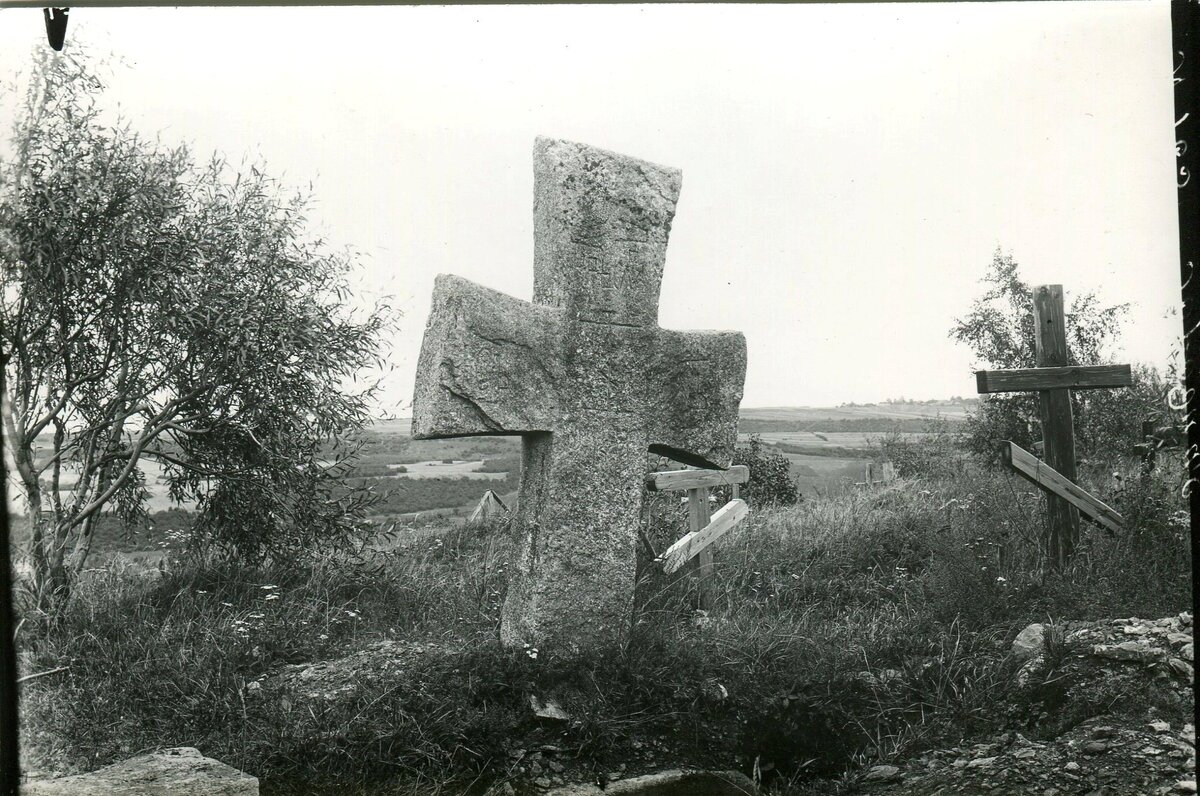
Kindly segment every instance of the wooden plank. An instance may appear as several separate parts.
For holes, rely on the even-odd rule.
[[[718,510],[706,527],[697,532],[690,532],[665,551],[660,558],[663,562],[664,572],[670,574],[681,568],[686,562],[711,545],[748,515],[749,510],[745,502],[739,499],[731,501]]]
[[[1071,397],[1068,389],[1041,390],[1039,398],[1045,462],[1072,484],[1077,480]],[[1035,326],[1035,362],[1038,367],[1064,367],[1069,364],[1062,285],[1043,285],[1033,288],[1033,311]],[[1079,534],[1079,517],[1074,505],[1054,495],[1049,495],[1047,552],[1052,566],[1059,567],[1071,557]]]
[[[1054,389],[1080,389],[1129,387],[1133,384],[1130,364],[1113,365],[1046,367],[1010,370],[976,371],[977,392],[981,394],[1002,392],[1035,391]]]
[[[689,505],[689,526],[690,532],[699,533],[711,522],[711,508],[709,504],[709,490],[706,488],[688,489]],[[708,581],[713,571],[712,549],[705,549],[699,553],[697,570],[699,606],[703,610],[711,607],[710,585]]]
[[[1002,450],[1003,460],[1014,471],[1051,495],[1056,496],[1071,504],[1083,514],[1094,521],[1114,531],[1122,530],[1124,523],[1122,515],[1093,496],[1030,453],[1010,441],[1006,441]]]
[[[749,477],[749,468],[744,465],[736,465],[726,470],[692,469],[652,473],[646,477],[646,487],[652,491],[666,491],[670,490],[708,488],[725,485],[745,483]]]

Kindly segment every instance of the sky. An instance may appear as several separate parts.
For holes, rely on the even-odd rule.
[[[270,8],[73,8],[67,44],[118,55],[106,97],[139,129],[231,160],[258,159],[287,185],[313,187],[312,230],[360,257],[355,279],[364,303],[386,295],[404,314],[391,338],[382,412],[406,415],[435,274],[452,273],[527,300],[532,294],[532,147],[536,135],[580,141],[683,170],[683,186],[668,248],[659,323],[667,329],[740,329],[748,340],[748,364],[743,407],[817,405],[974,395],[971,352],[947,337],[955,319],[967,313],[997,247],[1014,256],[1027,282],[1064,284],[1068,303],[1078,291],[1096,291],[1102,303],[1133,303],[1117,355],[1121,360],[1165,365],[1180,333],[1170,10],[1167,2],[718,6],[667,5]],[[27,68],[32,48],[46,46],[39,9],[0,10],[0,75]]]

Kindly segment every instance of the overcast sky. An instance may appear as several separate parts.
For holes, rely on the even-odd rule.
[[[454,273],[528,300],[532,292],[532,144],[537,134],[585,142],[682,169],[683,183],[663,280],[660,323],[667,328],[736,329],[746,333],[749,357],[744,406],[815,405],[974,394],[971,353],[946,337],[954,319],[967,311],[997,245],[1013,255],[1029,283],[1064,283],[1068,303],[1077,290],[1096,290],[1104,303],[1134,302],[1120,356],[1162,365],[1179,333],[1179,294],[1169,5],[1165,2],[879,5],[72,9],[67,40],[121,55],[107,94],[140,128],[207,153],[263,158],[269,172],[296,186],[314,183],[314,229],[361,254],[363,291],[394,296],[404,315],[393,349],[386,410],[406,415],[435,273]],[[24,67],[46,35],[39,9],[0,10],[0,75]]]

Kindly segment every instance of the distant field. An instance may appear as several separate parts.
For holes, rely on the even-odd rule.
[[[757,433],[771,431],[811,431],[840,433],[871,432],[880,433],[893,430],[915,433],[926,431],[928,422],[937,419],[960,424],[978,404],[978,399],[969,398],[960,400],[905,403],[847,405],[836,407],[777,407],[741,408],[739,430],[744,433]],[[384,436],[396,434],[406,436],[410,433],[411,418],[398,418],[393,420],[379,421],[371,428],[371,432]],[[468,438],[453,440],[414,441],[413,445],[438,446],[456,443],[470,445]],[[487,439],[494,445],[517,445],[517,437],[493,437]]]
[[[744,419],[766,421],[796,421],[807,422],[825,420],[860,419],[930,419],[938,417],[962,421],[978,404],[978,399],[965,399],[957,401],[936,401],[905,403],[863,404],[845,405],[837,407],[780,407],[742,408],[738,414]]]
[[[464,477],[470,479],[485,480],[502,479],[506,476],[506,472],[480,471],[485,461],[452,460],[448,462],[443,460],[428,461],[404,464],[394,464],[389,466],[396,469],[404,468],[405,473],[397,473],[395,477],[403,477],[415,479]]]
[[[363,447],[352,481],[370,487],[384,498],[376,514],[381,517],[407,520],[433,512],[465,516],[489,487],[511,500],[520,481],[520,437],[469,437],[441,440],[415,440],[410,437],[411,421],[408,417],[376,422],[362,436]],[[972,400],[828,407],[774,407],[741,409],[739,432],[743,442],[753,433],[787,457],[803,491],[839,489],[863,479],[865,464],[876,442],[889,433],[914,441],[927,435],[929,421],[938,417],[954,425],[961,422],[978,401]],[[152,513],[173,510],[171,525],[183,525],[191,505],[178,507],[169,502],[161,468],[152,462],[142,463],[150,496],[149,509]],[[102,547],[128,550],[161,543],[149,527],[130,537],[119,538],[106,519]],[[164,514],[147,524],[162,527]]]

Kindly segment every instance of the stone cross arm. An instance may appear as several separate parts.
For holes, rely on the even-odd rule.
[[[515,435],[553,431],[580,419],[572,415],[579,372],[592,364],[573,361],[571,318],[566,310],[523,301],[459,277],[440,274],[436,280],[431,311],[417,372],[412,436],[419,439],[479,435]],[[643,391],[632,404],[617,385],[612,392],[619,397],[610,404],[590,407],[611,414],[612,422],[642,426],[648,436],[650,450],[699,467],[727,467],[736,441],[737,414],[745,372],[745,338],[737,332],[675,331],[649,327],[620,330],[647,365],[642,373],[635,374]],[[626,375],[612,374],[613,380],[628,381]],[[590,384],[589,394],[604,394]]]

